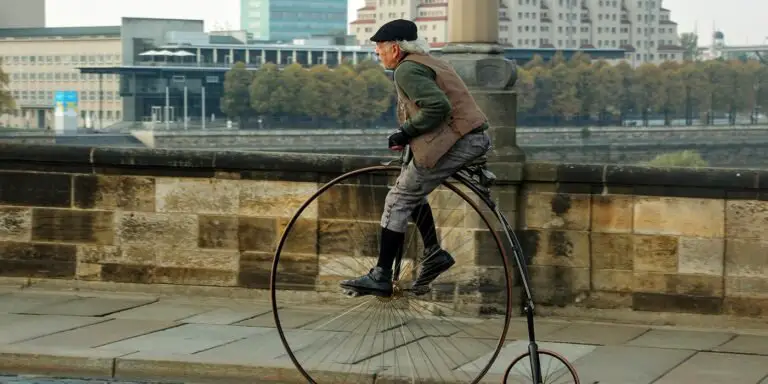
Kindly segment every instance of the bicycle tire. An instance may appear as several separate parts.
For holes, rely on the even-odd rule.
[[[309,383],[317,384],[316,380],[310,375],[298,360],[285,334],[280,317],[280,310],[277,298],[276,282],[281,253],[286,245],[286,240],[294,227],[302,212],[330,188],[352,177],[370,173],[402,170],[399,166],[380,165],[362,168],[345,173],[324,184],[303,203],[297,210],[285,227],[276,248],[271,269],[269,286],[273,315],[278,334],[288,356],[298,371]],[[506,339],[512,313],[513,301],[512,297],[513,289],[513,280],[511,274],[511,269],[506,253],[506,248],[497,231],[491,230],[493,226],[476,202],[458,187],[446,180],[442,185],[459,195],[481,218],[483,222],[488,229],[501,256],[500,264],[503,266],[506,298],[502,331],[498,341],[495,346],[488,362],[471,382],[473,384],[478,383],[488,372],[498,357]],[[467,187],[468,182],[452,176],[456,182]],[[490,209],[486,198],[479,196],[481,201]],[[494,215],[492,220],[498,220]]]
[[[580,384],[580,380],[575,368],[565,357],[553,351],[544,349],[539,349],[537,352],[539,356],[543,355],[550,356],[564,365],[571,377],[573,381],[567,382],[569,384]],[[526,357],[530,358],[530,352],[526,352],[513,360],[506,369],[504,373],[502,384],[509,384],[508,381],[509,375],[515,365],[524,360]],[[530,383],[533,384],[551,384],[546,382],[541,383]],[[541,361],[540,357],[538,361]]]

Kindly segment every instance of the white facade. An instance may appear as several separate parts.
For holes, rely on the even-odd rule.
[[[670,11],[662,7],[661,0],[501,0],[499,31],[499,43],[519,48],[547,48],[568,49],[589,48],[626,49],[626,60],[634,66],[649,62],[657,64],[666,61],[682,61],[683,50],[680,44],[676,24],[670,18]],[[392,19],[401,18],[413,20],[419,27],[419,35],[435,47],[445,44],[447,38],[448,0],[366,0],[366,6],[358,10],[358,18],[351,23],[351,34],[356,36],[358,44],[365,45],[372,43],[368,40],[382,24]]]

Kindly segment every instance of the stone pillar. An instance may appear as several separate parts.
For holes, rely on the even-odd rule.
[[[516,144],[516,122],[517,98],[512,88],[517,79],[515,65],[503,55],[503,47],[498,44],[499,12],[500,0],[450,0],[448,4],[448,41],[443,50],[442,58],[451,63],[470,89],[473,96],[488,117],[491,127],[490,133],[493,139],[493,148],[489,164],[501,181],[520,181],[522,174],[522,163],[526,160],[523,152]]]
[[[517,80],[515,64],[504,57],[504,49],[498,42],[499,14],[500,0],[449,0],[448,5],[448,41],[442,52],[442,58],[452,64],[469,88],[472,95],[489,120],[493,148],[489,156],[488,167],[498,178],[497,185],[492,188],[492,197],[497,203],[500,210],[507,218],[514,229],[519,229],[521,212],[518,198],[523,175],[524,152],[516,145],[516,120],[517,100],[516,95],[512,88]],[[523,302],[519,273],[514,269],[516,292]],[[483,273],[492,272],[493,268],[486,268]],[[511,249],[507,249],[507,254],[512,255]],[[486,299],[493,301],[492,297]]]

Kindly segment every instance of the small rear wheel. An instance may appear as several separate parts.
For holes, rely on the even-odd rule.
[[[530,352],[521,355],[511,362],[504,374],[503,383],[506,384],[579,384],[579,379],[575,369],[564,357],[552,351],[539,349],[538,352],[538,359],[541,370],[541,377],[542,381],[539,383],[534,383],[531,356]]]

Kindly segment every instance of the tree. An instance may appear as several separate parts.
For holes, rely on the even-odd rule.
[[[280,85],[280,78],[281,74],[277,66],[272,63],[267,63],[260,69],[254,73],[250,90],[251,106],[256,114],[265,115],[268,119],[273,117],[281,111],[280,107],[271,95],[276,92]]]
[[[225,75],[223,94],[221,101],[221,108],[223,113],[232,118],[238,118],[239,129],[243,129],[248,118],[254,113],[251,107],[250,86],[253,80],[253,74],[247,69],[245,64],[241,62],[237,62]]]
[[[667,126],[671,124],[672,116],[678,112],[683,108],[684,100],[683,96],[685,87],[682,74],[680,70],[680,66],[675,62],[665,62],[659,67],[662,72],[662,85],[660,99],[660,111],[664,116],[664,122]]]
[[[698,35],[694,33],[683,33],[680,36],[681,47],[682,46],[684,50],[683,56],[684,60],[689,61],[699,61],[701,56],[698,49]]]
[[[649,116],[651,112],[656,112],[661,105],[660,102],[663,86],[663,74],[659,67],[652,64],[647,63],[640,66],[637,70],[637,75],[633,90],[635,98],[637,110],[641,113],[644,124],[648,125]]]
[[[10,79],[8,75],[2,70],[2,63],[0,60],[0,115],[7,113],[12,113],[16,108],[14,100],[8,86],[10,83]]]
[[[380,68],[369,68],[362,71],[358,74],[359,84],[366,84],[367,95],[363,101],[366,107],[361,117],[361,122],[370,123],[377,119],[390,108],[395,93],[394,88],[394,84],[391,82]]]
[[[577,114],[578,114],[581,108],[581,104],[578,98],[578,93],[577,89],[578,77],[577,73],[569,68],[564,62],[555,66],[552,70],[552,76],[554,88],[554,96],[552,100],[552,111],[554,115],[569,120]]]

